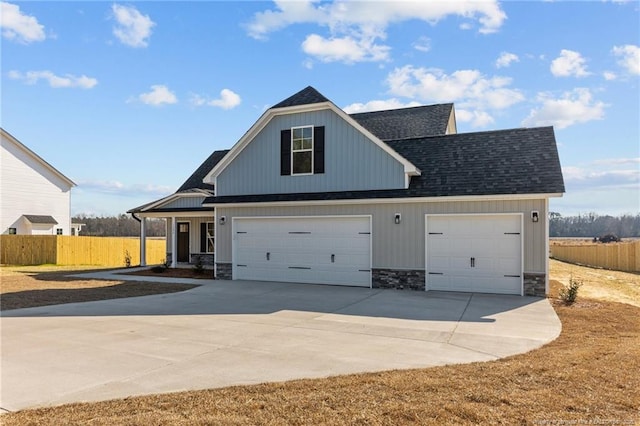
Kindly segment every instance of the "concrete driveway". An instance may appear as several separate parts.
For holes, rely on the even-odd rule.
[[[417,368],[448,364],[490,360],[531,350],[557,338],[562,326],[549,302],[540,298],[459,293],[382,290],[285,283],[197,280],[202,286],[182,293],[14,310],[1,312],[1,368],[0,407],[5,411],[83,401],[94,401],[138,395],[385,370]]]

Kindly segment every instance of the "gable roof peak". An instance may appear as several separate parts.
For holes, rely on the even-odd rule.
[[[329,99],[316,90],[313,86],[308,86],[303,89],[273,106],[270,108],[272,109],[311,104],[329,102]]]

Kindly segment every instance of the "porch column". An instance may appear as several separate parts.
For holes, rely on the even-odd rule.
[[[176,218],[175,216],[171,218],[172,222],[171,244],[172,254],[171,267],[176,269],[177,265],[177,223]]]
[[[140,225],[140,266],[146,266],[146,218],[141,216]]]

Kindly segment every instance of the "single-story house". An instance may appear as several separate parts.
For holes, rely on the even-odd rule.
[[[4,129],[0,127],[0,234],[35,235],[73,235],[73,225],[71,219],[70,195],[75,183]]]
[[[276,281],[385,288],[479,292],[543,296],[548,290],[548,202],[551,197],[561,197],[565,190],[553,128],[548,127],[457,133],[453,103],[353,114],[348,114],[310,86],[268,109],[229,151],[215,151],[175,194],[129,211],[137,217],[164,217],[168,219],[168,256],[174,264],[205,258],[214,264],[217,279]]]

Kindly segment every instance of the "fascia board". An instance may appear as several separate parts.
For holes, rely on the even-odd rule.
[[[559,198],[564,195],[561,193],[540,193],[538,194],[522,194],[459,196],[423,197],[381,198],[349,199],[339,200],[321,200],[299,201],[281,201],[259,202],[235,203],[203,203],[202,206],[208,208],[260,207],[271,206],[308,206],[358,204],[384,204],[407,203],[461,202],[480,201],[530,200],[531,199],[538,199]]]
[[[207,197],[212,193],[198,190],[200,192],[184,193],[175,193],[154,202],[140,211],[143,212],[148,211],[156,208],[180,198]]]

